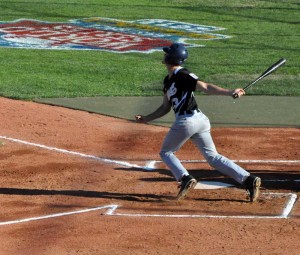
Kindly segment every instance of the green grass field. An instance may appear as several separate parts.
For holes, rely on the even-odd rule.
[[[229,0],[225,1],[189,0],[121,0],[117,1],[91,0],[36,0],[4,1],[0,0],[0,21],[12,21],[22,18],[49,21],[68,21],[72,19],[95,17],[104,17],[130,21],[138,19],[166,19],[204,25],[209,25],[227,28],[217,33],[233,36],[229,39],[205,41],[194,41],[200,44],[205,44],[205,47],[189,48],[190,56],[185,66],[198,75],[202,80],[229,88],[242,87],[254,79],[273,63],[282,57],[287,59],[286,65],[250,89],[248,93],[254,95],[283,95],[300,96],[300,77],[299,70],[300,48],[299,3],[293,0],[280,1],[276,0],[265,1],[253,0]],[[44,50],[0,48],[1,59],[0,80],[0,95],[6,97],[30,100],[35,98],[56,97],[111,96],[144,96],[161,95],[162,80],[166,72],[161,62],[163,53],[157,52],[148,54],[140,53],[128,53],[120,54],[98,51]]]

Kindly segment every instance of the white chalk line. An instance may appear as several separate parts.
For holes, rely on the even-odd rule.
[[[121,213],[117,213],[115,212],[117,208],[110,210],[111,211],[105,215],[131,217],[155,217],[160,218],[158,217],[165,218],[215,218],[220,219],[224,218],[235,219],[284,219],[288,218],[292,210],[297,199],[297,195],[293,193],[262,193],[262,195],[270,195],[274,197],[287,197],[289,198],[281,214],[279,215],[272,216],[256,215],[191,215],[193,214],[188,215],[165,214],[139,214]]]
[[[148,161],[147,160],[146,165],[142,166],[136,164],[132,164],[128,162],[99,157],[82,153],[72,151],[64,149],[60,149],[55,147],[34,143],[18,139],[8,137],[4,136],[0,136],[0,139],[4,139],[9,141],[23,144],[44,149],[57,152],[78,156],[84,158],[92,159],[95,160],[100,161],[111,164],[115,164],[123,166],[130,168],[136,168],[145,170],[149,171],[153,171],[156,170],[155,165],[156,163],[160,163],[163,161],[154,161],[156,160]],[[245,160],[232,160],[235,162],[241,162],[258,163],[256,162],[265,163],[300,163],[300,160]],[[203,160],[182,160],[182,162],[191,163],[204,163],[207,161]],[[300,178],[299,180],[264,180],[264,182],[282,182],[289,181],[300,182]]]
[[[91,208],[75,211],[59,213],[42,216],[27,218],[17,220],[2,222],[0,222],[0,226],[6,225],[10,225],[27,222],[35,221],[39,220],[55,218],[65,216],[79,214],[95,211],[105,209],[109,209],[108,213],[110,213],[110,210],[114,208],[115,208],[116,205],[110,205],[106,206],[103,206]]]
[[[248,163],[253,164],[258,163],[262,163],[269,164],[267,163],[283,164],[300,164],[300,160],[274,160],[271,159],[267,160],[232,160],[233,162],[238,163]],[[159,160],[152,160],[147,162],[146,167],[150,169],[155,169],[155,165],[158,163],[163,163],[163,161]],[[207,163],[207,161],[205,160],[181,160],[182,163]]]
[[[4,139],[9,141],[23,144],[40,148],[44,149],[61,153],[73,155],[78,156],[84,158],[94,159],[95,160],[100,161],[111,164],[115,164],[127,167],[138,168],[147,169],[148,171],[148,168],[134,164],[131,164],[127,162],[109,159],[86,154],[72,151],[64,149],[60,149],[55,147],[47,146],[40,144],[29,142],[18,139],[8,137],[4,136],[0,136],[0,139]]]
[[[115,164],[123,166],[130,168],[137,168],[146,170],[151,171],[156,169],[155,167],[156,163],[160,163],[163,161],[150,160],[152,161],[147,161],[145,165],[141,166],[136,164],[132,164],[128,162],[118,160],[114,160],[106,158],[99,157],[82,153],[76,152],[70,150],[62,149],[50,146],[42,145],[43,144],[34,143],[18,139],[5,136],[0,136],[0,139],[4,139],[9,141],[23,144],[40,148],[52,151],[78,156],[84,158],[94,159],[95,160],[100,161],[111,164]],[[300,163],[300,160],[233,160],[233,162],[242,163],[296,163]],[[207,161],[205,160],[182,160],[183,163],[204,163]]]
[[[300,163],[300,160],[273,160],[269,159],[267,160],[232,160],[233,162],[242,163]],[[182,162],[189,163],[204,163],[208,161],[204,160],[182,160]],[[159,162],[158,160],[157,162]],[[161,160],[160,162],[162,162]]]
[[[75,211],[59,213],[41,216],[33,217],[10,221],[0,222],[0,226],[17,224],[41,220],[50,219],[54,218],[79,214],[107,209],[107,212],[102,215],[125,217],[145,217],[168,218],[213,218],[220,219],[224,218],[233,219],[284,219],[288,218],[292,210],[297,198],[297,195],[293,193],[263,193],[264,195],[268,195],[274,197],[289,197],[289,198],[285,206],[281,215],[270,216],[254,215],[200,215],[194,214],[196,215],[191,214],[187,215],[181,214],[182,215],[174,214],[141,214],[119,213],[115,211],[120,207],[117,205],[108,205],[90,208]]]

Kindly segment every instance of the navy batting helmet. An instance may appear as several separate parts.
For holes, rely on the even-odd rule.
[[[165,59],[165,63],[170,64],[176,65],[180,65],[187,59],[188,55],[188,54],[187,50],[183,44],[177,43],[175,43],[168,47],[163,47],[163,50],[166,54]]]

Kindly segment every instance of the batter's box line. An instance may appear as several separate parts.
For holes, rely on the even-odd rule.
[[[257,164],[257,163],[266,164],[300,164],[300,160],[276,160],[269,159],[265,160],[232,160],[233,162],[238,163]],[[163,161],[159,160],[148,160],[144,168],[150,170],[155,170],[155,167],[157,163],[163,163]],[[207,161],[205,160],[181,160],[182,163],[207,163]]]
[[[121,213],[117,213],[116,211],[118,207],[117,205],[116,205],[109,210],[106,214],[107,215],[125,217],[145,217],[168,218],[216,218],[221,219],[219,218],[240,219],[285,219],[289,218],[289,216],[294,206],[297,199],[297,195],[293,193],[262,193],[262,195],[266,196],[266,198],[270,197],[273,198],[280,197],[280,198],[284,197],[288,197],[288,200],[281,214],[281,215],[272,216],[254,215],[197,215],[189,214],[191,215],[185,214],[178,215],[176,214],[141,214]]]
[[[75,211],[58,213],[34,217],[15,220],[0,222],[0,226],[14,225],[16,224],[25,223],[42,220],[47,220],[55,218],[62,217],[79,214],[86,213],[94,211],[106,210],[106,213],[102,213],[101,215],[111,216],[128,217],[145,217],[168,218],[222,218],[245,219],[286,219],[289,215],[293,208],[297,198],[297,195],[293,193],[262,193],[267,197],[275,198],[278,197],[287,197],[289,198],[285,206],[281,215],[275,216],[248,215],[238,216],[240,215],[225,215],[227,216],[221,215],[179,215],[171,214],[173,215],[167,214],[141,214],[119,213],[116,212],[119,207],[118,205],[107,205],[79,210]]]
[[[86,154],[69,150],[57,148],[57,147],[48,146],[36,143],[26,141],[18,139],[0,135],[0,139],[8,140],[9,141],[39,148],[60,153],[67,154],[83,158],[91,159],[99,161],[110,164],[114,164],[130,168],[134,168],[141,169],[149,171],[153,171],[157,169],[155,167],[156,163],[162,162],[163,161],[150,160],[152,161],[147,160],[145,165],[143,166],[135,164],[132,164],[128,162],[121,160],[114,160]],[[248,163],[300,163],[300,160],[233,160],[234,162],[243,163],[241,162]],[[207,162],[204,160],[182,160],[183,163],[202,163]]]
[[[48,146],[36,143],[34,143],[18,139],[5,136],[0,136],[0,139],[4,139],[13,142],[43,149],[56,152],[75,156],[83,158],[91,159],[99,161],[110,164],[114,164],[119,165],[130,168],[137,168],[141,169],[150,170],[146,168],[145,167],[134,164],[130,164],[130,163],[125,161],[115,160],[95,156],[69,150],[57,148],[56,147]]]

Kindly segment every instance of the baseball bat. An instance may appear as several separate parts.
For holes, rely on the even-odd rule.
[[[286,59],[282,58],[280,60],[275,63],[271,66],[265,71],[256,79],[243,88],[244,92],[245,91],[249,88],[254,84],[257,82],[270,74],[283,65],[286,61]],[[231,96],[235,99],[238,98],[238,94],[236,93]]]

